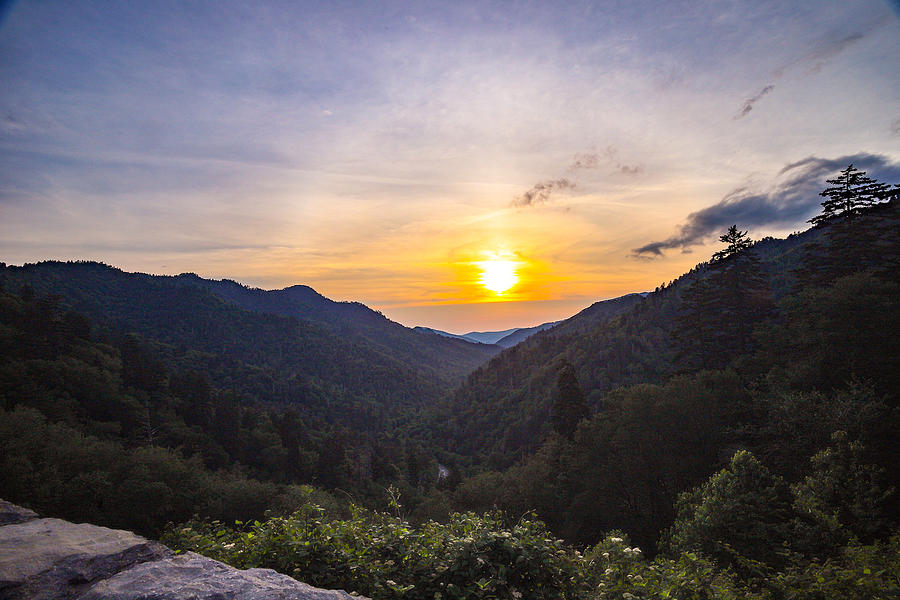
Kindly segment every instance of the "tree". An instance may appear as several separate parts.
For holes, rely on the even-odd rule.
[[[839,277],[872,268],[889,278],[895,275],[900,267],[900,253],[895,233],[898,220],[898,187],[885,184],[866,176],[865,172],[857,170],[851,164],[834,179],[826,180],[831,185],[819,194],[826,198],[822,203],[823,212],[808,221],[816,226],[825,225],[821,238],[807,244],[800,268],[796,272],[798,285],[802,287],[827,285]]]
[[[842,388],[854,380],[870,382],[889,404],[900,405],[900,335],[900,285],[865,271],[840,277],[827,286],[809,286],[782,304],[783,323],[778,334],[767,340],[765,350],[770,353],[772,367],[767,378],[781,380],[783,385],[797,389],[818,389],[824,391]]]
[[[774,475],[749,452],[742,450],[734,454],[728,467],[710,477],[708,481],[691,491],[680,495],[676,507],[678,515],[674,523],[664,536],[663,543],[673,553],[700,551],[725,566],[737,567],[739,572],[748,560],[776,566],[784,559],[777,552],[790,537],[793,514],[790,487],[779,477]]]
[[[753,241],[747,236],[747,231],[740,232],[735,223],[719,238],[721,242],[728,244],[725,249],[715,252],[712,257],[712,261],[719,261],[739,254],[753,245]]]
[[[694,282],[683,292],[681,313],[677,319],[673,333],[681,349],[686,371],[695,368],[724,368],[733,358],[752,349],[752,331],[756,324],[772,312],[768,282],[752,249],[753,241],[742,231],[734,224],[719,239],[728,246],[714,254],[704,274],[700,272]]]
[[[887,502],[894,492],[893,488],[887,487],[883,484],[885,473],[884,469],[866,462],[862,445],[857,441],[851,441],[845,431],[837,431],[832,436],[832,445],[811,458],[813,472],[795,487],[796,505],[801,512],[813,515],[827,522],[832,522],[846,529],[865,543],[887,536],[896,523],[890,516]]]
[[[557,380],[557,397],[552,409],[551,417],[553,424],[554,430],[571,440],[580,421],[588,416],[589,411],[585,400],[585,396],[578,383],[574,367],[569,361],[565,360],[561,363]]]
[[[819,225],[838,217],[851,219],[863,209],[887,198],[891,195],[890,186],[867,176],[865,171],[860,171],[850,164],[847,168],[841,171],[839,176],[825,181],[832,185],[819,194],[825,198],[822,202],[823,212],[808,221],[814,225]]]

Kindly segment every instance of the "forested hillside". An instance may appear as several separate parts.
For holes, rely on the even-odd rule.
[[[750,450],[774,475],[796,484],[803,476],[813,455],[827,447],[833,433],[840,431],[858,446],[857,460],[874,468],[884,491],[900,486],[900,470],[894,457],[900,416],[900,317],[898,312],[900,249],[894,233],[900,225],[896,200],[825,220],[810,232],[785,241],[767,240],[754,245],[736,226],[723,236],[726,248],[690,274],[655,291],[630,311],[584,334],[556,335],[554,329],[494,358],[451,399],[449,409],[457,428],[445,441],[460,453],[471,453],[473,464],[494,468],[466,480],[455,492],[459,505],[477,509],[499,507],[514,515],[535,508],[555,531],[572,541],[591,542],[610,529],[623,528],[644,548],[653,548],[662,531],[675,520],[677,496],[702,482],[739,450]],[[879,502],[882,517],[900,514],[896,495],[887,494]],[[506,418],[502,427],[491,429],[496,419]]]
[[[819,241],[831,225],[826,224],[783,239],[766,238],[747,247],[745,255],[755,263],[755,284],[736,271],[728,282],[718,279],[710,290],[710,262],[701,263],[690,272],[644,296],[636,294],[608,302],[602,302],[492,358],[486,365],[475,370],[439,410],[434,429],[442,445],[479,463],[505,468],[524,454],[533,453],[551,430],[551,409],[556,397],[558,372],[562,363],[572,363],[591,412],[601,411],[605,394],[622,386],[662,383],[671,377],[710,367],[720,368],[761,346],[753,328],[766,323],[779,324],[787,308],[796,305],[805,290],[812,293],[822,281],[811,279],[808,273],[824,269],[828,257]],[[888,232],[898,223],[896,202],[871,208],[860,224],[859,244],[875,243],[881,249],[867,253],[863,263],[848,256],[847,261],[857,266],[853,273],[875,265],[884,272],[897,260],[895,243]],[[756,285],[758,308],[738,307],[750,285]],[[742,339],[743,348],[729,347],[726,322],[742,325],[742,331],[731,331],[733,339]],[[703,340],[699,332],[718,327],[723,333],[716,339]],[[735,289],[738,295],[728,298],[719,289]],[[703,315],[722,321],[715,324]],[[709,347],[704,351],[697,347],[702,343]],[[730,312],[729,301],[738,312]]]
[[[358,303],[335,303],[302,286],[271,292],[249,289],[232,282],[207,281],[192,275],[163,277],[124,272],[102,264],[46,262],[22,267],[5,266],[0,273],[0,279],[9,291],[28,286],[40,295],[58,296],[63,306],[87,317],[102,328],[118,334],[136,333],[155,345],[164,361],[177,369],[198,370],[208,375],[212,384],[235,391],[253,400],[290,403],[305,416],[327,421],[339,420],[361,429],[383,429],[385,419],[424,405],[444,393],[449,385],[495,352],[496,348],[420,334],[388,320]]]
[[[409,330],[358,304],[334,303],[303,287],[273,293],[247,289],[232,282],[210,282],[191,275],[170,278],[126,273],[100,263],[48,263],[0,269],[0,407],[3,411],[2,496],[50,513],[154,534],[169,520],[184,520],[193,514],[260,517],[266,509],[285,509],[309,493],[285,486],[303,484],[344,491],[361,501],[377,502],[392,483],[411,498],[438,484],[436,455],[403,432],[420,408],[435,401],[463,371],[496,351],[489,346],[428,336]],[[134,505],[155,507],[135,514]]]
[[[336,302],[322,296],[308,286],[296,285],[280,290],[269,291],[247,287],[229,280],[208,280],[189,273],[174,278],[175,282],[208,289],[219,298],[248,310],[297,318],[317,324],[339,337],[368,348],[402,363],[415,371],[444,382],[449,386],[456,385],[469,373],[501,349],[490,345],[468,343],[464,340],[449,338],[437,339],[391,321],[379,313],[358,302]]]

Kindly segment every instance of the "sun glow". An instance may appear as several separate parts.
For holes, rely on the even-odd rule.
[[[518,261],[495,258],[477,263],[482,272],[479,282],[487,289],[499,295],[504,293],[518,283],[519,279],[517,272],[519,265]]]

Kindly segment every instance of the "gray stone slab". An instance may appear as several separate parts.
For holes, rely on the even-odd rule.
[[[315,588],[269,569],[238,570],[222,563],[191,552],[172,558],[141,564],[94,585],[77,600],[348,600],[361,598],[342,591]]]
[[[0,500],[0,526],[12,524],[20,523],[38,518],[38,514],[32,510],[18,506],[4,500]]]
[[[107,578],[138,563],[170,557],[173,553],[164,546],[126,531],[115,530],[88,524],[75,524],[57,519],[35,519],[24,522],[0,527],[0,598],[13,600],[22,599],[37,600],[74,598],[93,582]]]

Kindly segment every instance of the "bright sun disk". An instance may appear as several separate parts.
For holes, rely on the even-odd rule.
[[[498,294],[500,294],[510,289],[517,283],[519,279],[516,272],[519,264],[515,261],[494,259],[480,262],[478,264],[482,271],[480,282],[485,288]]]

